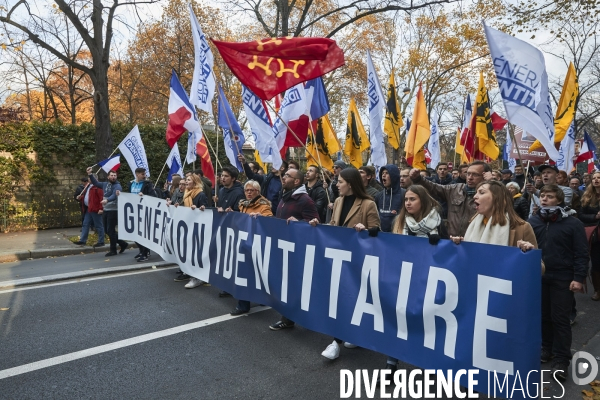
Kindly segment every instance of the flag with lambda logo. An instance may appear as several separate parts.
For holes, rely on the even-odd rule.
[[[349,158],[352,165],[356,168],[358,168],[363,165],[362,153],[370,147],[370,143],[359,114],[354,98],[351,98],[347,121],[346,140],[344,147],[344,152]]]
[[[311,163],[321,164],[323,168],[333,171],[333,161],[332,157],[336,155],[341,149],[337,136],[331,125],[328,115],[326,115],[312,122],[315,138],[310,133],[307,140],[307,148],[310,150],[306,154],[309,166]]]
[[[387,93],[386,110],[384,126],[384,132],[387,136],[389,144],[396,150],[400,147],[400,128],[404,126],[404,124],[399,105],[395,84],[394,72],[393,69],[390,75],[388,89]]]
[[[576,111],[575,107],[579,91],[577,74],[574,66],[572,62],[570,62],[561,93],[554,120],[554,126],[555,132],[554,143],[561,143],[565,138],[573,120],[574,120]],[[537,139],[531,146],[529,150],[532,151],[542,147],[542,144]]]
[[[476,99],[475,114],[475,133],[478,143],[478,150],[489,158],[493,160],[497,159],[499,154],[499,149],[496,140],[496,136],[492,122],[488,93],[487,89],[486,89],[482,72],[480,72],[479,86]]]
[[[212,40],[227,65],[238,79],[255,94],[263,100],[268,100],[290,88],[301,83],[323,75],[345,64],[343,51],[339,48],[334,40],[326,38],[283,37],[272,38],[240,43]]]

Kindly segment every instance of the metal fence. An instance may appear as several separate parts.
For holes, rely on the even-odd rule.
[[[81,214],[78,201],[74,200],[71,193],[66,193],[56,194],[45,192],[19,194],[17,199],[10,200],[6,199],[0,200],[0,232],[40,229],[72,227],[81,225]]]

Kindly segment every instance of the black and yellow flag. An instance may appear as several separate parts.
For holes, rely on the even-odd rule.
[[[499,148],[496,142],[496,137],[492,122],[488,93],[484,83],[483,73],[480,72],[479,88],[478,88],[475,107],[476,113],[475,133],[477,138],[478,150],[493,160],[497,160],[499,153]]]
[[[307,138],[307,149],[306,156],[308,165],[321,165],[322,167],[331,171],[333,170],[333,163],[332,156],[340,151],[340,146],[335,133],[332,127],[327,114],[312,123],[314,135],[316,136],[316,140],[315,140],[311,131]]]
[[[388,138],[388,142],[396,151],[400,145],[400,128],[404,126],[403,118],[402,117],[396,91],[394,75],[394,71],[393,70],[390,76],[387,94],[386,113],[384,127],[384,131]]]
[[[349,158],[352,165],[357,168],[363,165],[362,153],[370,147],[370,143],[367,135],[359,115],[354,98],[351,98],[347,122],[346,140],[344,148],[344,152]]]

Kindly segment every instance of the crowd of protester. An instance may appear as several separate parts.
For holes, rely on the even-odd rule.
[[[524,251],[541,249],[542,342],[541,363],[551,362],[557,377],[564,380],[571,360],[571,327],[577,315],[574,293],[584,289],[590,263],[590,278],[593,288],[592,300],[600,301],[600,245],[598,231],[600,220],[600,172],[580,175],[574,172],[568,175],[553,165],[542,165],[535,169],[516,165],[514,173],[509,169],[495,170],[481,160],[450,169],[448,163],[441,162],[434,170],[422,171],[406,166],[387,165],[376,171],[371,165],[354,169],[341,161],[334,162],[333,173],[310,164],[305,172],[297,161],[284,161],[280,169],[273,168],[265,174],[259,166],[239,155],[247,181],[241,184],[238,169],[228,166],[221,169],[216,189],[199,169],[182,176],[176,175],[158,191],[146,178],[146,170],[139,168],[135,170],[136,179],[129,184],[129,192],[165,198],[169,206],[181,206],[202,210],[213,206],[220,212],[240,212],[254,216],[271,217],[294,221],[304,221],[313,226],[325,224],[366,231],[375,236],[379,231],[425,238],[434,246],[442,239],[450,239],[458,246],[464,241],[516,247]],[[115,172],[109,172],[107,182],[99,182],[88,168],[88,173],[75,197],[81,203],[83,226],[79,244],[84,245],[93,222],[99,237],[96,247],[104,246],[104,226],[110,239],[110,251],[105,255],[115,256],[118,243],[122,254],[128,244],[117,239],[117,196],[122,189]],[[321,354],[332,360],[339,356],[343,340],[335,338]],[[179,271],[175,281],[186,281],[185,287],[191,289],[206,283]],[[295,327],[294,321],[283,316],[269,327],[275,331]],[[250,301],[239,300],[231,315],[239,315],[250,312]],[[148,249],[138,244],[138,262],[146,261],[150,255]],[[388,357],[386,369],[395,370],[398,360]],[[350,343],[343,343],[346,348],[357,347]],[[218,296],[230,296],[225,291]]]

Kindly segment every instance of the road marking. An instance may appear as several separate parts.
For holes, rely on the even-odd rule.
[[[219,316],[184,325],[131,338],[87,349],[47,359],[0,371],[0,379],[3,379],[27,373],[76,360],[107,352],[153,340],[208,326],[248,315],[247,313],[241,316],[232,316],[229,314]],[[270,309],[270,307],[265,306],[253,307],[249,314],[258,313]]]
[[[10,293],[27,290],[37,289],[70,284],[92,281],[96,280],[107,279],[117,277],[127,276],[145,273],[162,271],[171,269],[178,268],[176,265],[171,267],[160,267],[156,269],[147,269],[139,271],[129,272],[124,272],[120,273],[117,271],[116,273],[91,277],[73,278],[68,280],[32,286],[17,287],[12,289],[0,290],[0,294]]]

